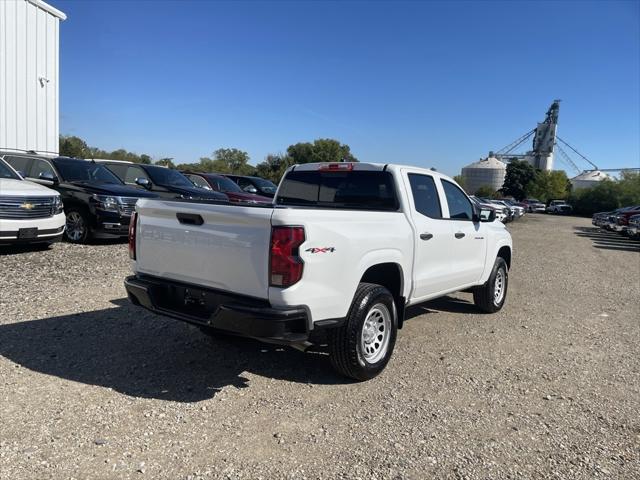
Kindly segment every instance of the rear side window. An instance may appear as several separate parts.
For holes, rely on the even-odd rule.
[[[211,187],[206,180],[202,177],[195,175],[190,175],[188,174],[184,176],[186,176],[190,179],[195,186],[206,189],[211,190]]]
[[[442,182],[449,210],[449,215],[451,219],[472,220],[473,208],[469,200],[462,190],[452,183],[444,180]]]
[[[56,175],[56,174],[52,166],[46,161],[40,159],[36,159],[33,163],[30,170],[29,177],[34,178],[40,178],[40,174],[41,175],[46,173]]]
[[[128,184],[135,184],[136,179],[140,178],[149,180],[148,176],[145,173],[143,169],[139,167],[129,166],[127,170],[125,175],[124,182]]]
[[[416,211],[428,217],[438,219],[442,218],[440,201],[433,177],[427,175],[417,174],[408,174]]]
[[[14,172],[11,168],[8,163],[5,163],[1,158],[0,160],[0,179],[13,179],[18,180],[19,178]]]
[[[128,168],[128,165],[124,164],[109,164],[108,163],[107,168],[115,174],[123,181],[126,176],[126,172]]]
[[[282,181],[277,199],[277,204],[297,206],[314,206],[334,208],[376,210],[394,211],[398,210],[398,202],[393,178],[390,172],[376,171],[359,171],[333,172],[311,171],[292,171]]]
[[[26,177],[28,171],[28,166],[31,158],[18,156],[4,156],[4,160],[12,166],[14,170],[24,173]]]

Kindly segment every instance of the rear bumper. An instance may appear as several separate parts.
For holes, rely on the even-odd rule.
[[[307,310],[302,307],[293,307],[285,309],[272,308],[268,301],[190,285],[149,276],[132,276],[125,279],[125,287],[130,301],[153,312],[197,325],[206,326],[242,336],[256,338],[279,343],[288,344],[304,342],[309,338]]]

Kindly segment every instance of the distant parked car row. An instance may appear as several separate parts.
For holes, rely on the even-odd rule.
[[[478,206],[482,208],[488,208],[494,210],[495,212],[496,219],[504,223],[506,223],[517,219],[521,217],[525,214],[525,208],[517,202],[510,199],[492,199],[483,197],[471,196],[472,201]]]
[[[110,160],[87,160],[64,157],[40,155],[34,152],[0,152],[0,244],[33,243],[50,244],[63,238],[73,243],[85,243],[92,238],[127,237],[132,212],[139,198],[162,198],[178,200],[200,200],[224,203],[259,203],[270,204],[277,187],[272,183],[261,178],[219,174],[183,173],[165,167]]]
[[[640,205],[629,206],[606,212],[599,212],[593,215],[592,220],[592,224],[602,229],[619,233],[636,239],[640,239]]]

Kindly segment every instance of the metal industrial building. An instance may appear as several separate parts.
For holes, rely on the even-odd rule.
[[[66,19],[65,14],[40,0],[0,0],[0,150],[9,149],[32,150],[40,152],[58,152],[59,117],[59,22]]]

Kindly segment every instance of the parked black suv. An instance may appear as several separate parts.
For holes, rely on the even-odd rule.
[[[244,176],[228,174],[222,174],[229,178],[239,185],[242,190],[248,193],[260,195],[272,198],[274,197],[277,189],[276,185],[270,181],[259,177],[251,176]]]
[[[111,172],[104,166],[89,160],[83,160],[64,157],[51,158],[40,155],[11,153],[3,155],[3,159],[28,180],[42,184],[58,191],[61,195],[67,220],[65,238],[72,243],[85,243],[92,237],[127,237],[130,217],[139,197],[157,197],[157,195],[126,186]]]
[[[228,201],[228,197],[222,193],[197,187],[179,171],[156,165],[139,164],[121,161],[95,160],[99,163],[104,165],[121,180],[126,184],[152,192],[163,198],[173,198],[215,200]]]

